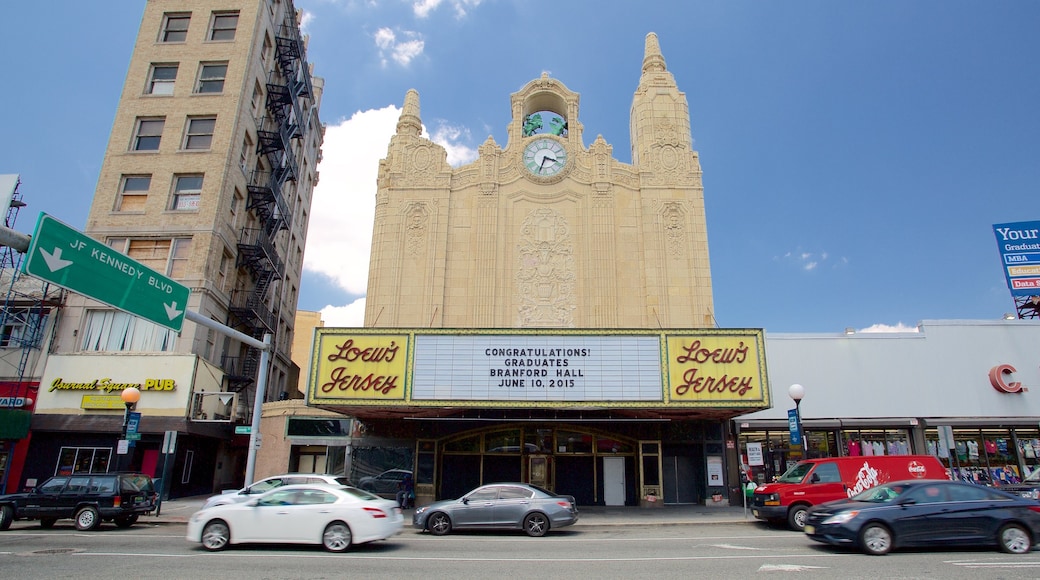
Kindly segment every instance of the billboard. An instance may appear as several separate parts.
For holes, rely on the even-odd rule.
[[[994,224],[993,228],[1009,288],[1013,296],[1033,296],[1040,295],[1040,221]]]

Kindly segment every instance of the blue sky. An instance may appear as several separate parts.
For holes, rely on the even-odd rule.
[[[719,326],[765,328],[767,332],[839,332],[845,329],[909,327],[924,319],[996,319],[1015,309],[998,256],[992,224],[1040,220],[1040,2],[892,1],[869,2],[828,0],[797,2],[571,0],[548,4],[517,0],[298,0],[310,38],[308,58],[326,85],[320,114],[327,130],[300,295],[300,309],[321,310],[329,326],[361,325],[376,173],[408,88],[419,91],[425,135],[445,145],[454,166],[471,161],[488,135],[505,147],[510,95],[545,71],[579,93],[586,145],[602,134],[620,161],[630,162],[629,108],[640,74],[645,34],[656,31],[667,65],[690,104],[692,136],[702,164],[716,313]],[[16,2],[5,8],[6,28],[0,44],[7,65],[0,97],[0,173],[19,173],[25,202],[15,228],[29,233],[41,210],[81,229],[86,219],[144,5],[143,0],[92,1]]]

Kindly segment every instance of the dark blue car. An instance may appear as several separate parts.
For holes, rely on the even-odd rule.
[[[868,554],[883,555],[895,548],[930,546],[966,546],[989,545],[1008,553],[1022,554],[1030,551],[1040,536],[1040,502],[993,488],[955,481],[937,480],[912,480],[893,482],[871,488],[848,499],[828,502],[812,507],[807,514],[804,531],[811,539],[828,544],[856,546]]]

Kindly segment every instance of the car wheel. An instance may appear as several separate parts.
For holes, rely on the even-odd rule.
[[[549,520],[544,514],[536,512],[526,516],[523,522],[523,529],[530,537],[540,537],[546,534],[550,527]]]
[[[221,520],[214,520],[207,523],[202,531],[201,542],[203,548],[209,551],[219,551],[225,549],[229,543],[230,539],[230,531],[228,525]]]
[[[87,506],[78,510],[75,515],[75,526],[77,530],[84,531],[94,530],[100,525],[101,521],[100,515],[97,509],[92,506]]]
[[[883,525],[878,523],[871,523],[864,526],[860,533],[860,545],[863,551],[870,555],[883,555],[888,553],[892,548],[892,535],[889,529]]]
[[[0,530],[8,530],[13,520],[13,510],[9,505],[0,506]]]
[[[352,545],[352,534],[348,524],[341,522],[332,522],[325,529],[322,536],[322,545],[327,551],[334,552],[344,552]]]
[[[441,536],[449,533],[452,529],[452,525],[449,517],[444,512],[437,512],[430,515],[427,524],[427,529],[434,535]]]
[[[138,521],[139,514],[133,514],[133,515],[118,517],[114,519],[116,525],[121,528],[128,528]]]
[[[40,527],[45,529],[49,529],[53,527],[58,519],[54,518],[42,518],[40,521]]]
[[[999,530],[998,535],[999,546],[1002,551],[1006,553],[1019,554],[1028,553],[1032,547],[1032,542],[1029,533],[1021,526],[1017,524],[1006,524]]]
[[[792,507],[788,514],[788,524],[793,530],[800,531],[804,530],[805,523],[808,509],[807,506],[800,505]]]

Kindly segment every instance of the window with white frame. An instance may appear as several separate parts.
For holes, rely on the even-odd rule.
[[[234,230],[237,225],[237,216],[243,200],[243,196],[239,189],[236,187],[233,193],[230,205],[230,224]]]
[[[81,350],[96,352],[117,352],[122,351],[145,352],[170,352],[175,349],[177,332],[124,312],[113,310],[89,310],[86,314],[82,337]]]
[[[259,115],[262,105],[263,90],[259,82],[260,81],[255,81],[254,88],[251,100],[252,113],[255,116]]]
[[[178,68],[178,64],[152,64],[145,93],[155,95],[173,95],[175,82],[177,76]]]
[[[261,52],[261,62],[265,70],[268,68],[268,61],[270,56],[272,52],[273,44],[269,35],[266,32],[264,39]]]
[[[177,279],[183,279],[187,277],[192,240],[191,238],[174,238],[172,241],[168,268],[166,274],[172,278]]]
[[[204,177],[203,175],[195,174],[188,175],[178,175],[174,177],[174,188],[171,209],[176,210],[197,210],[200,202]]]
[[[144,210],[150,185],[151,175],[125,175],[121,177],[119,193],[116,206],[116,211],[127,212],[143,212]]]
[[[137,118],[136,127],[132,145],[132,149],[136,151],[157,151],[160,145],[161,137],[165,122],[164,118]]]
[[[233,258],[227,250],[222,253],[217,272],[217,278],[215,281],[217,289],[222,292],[226,292],[228,275]]]
[[[226,12],[222,13],[213,13],[213,18],[209,36],[209,40],[218,41],[227,41],[234,40],[239,16],[239,12]]]
[[[227,71],[227,62],[221,63],[203,63],[200,68],[199,79],[196,89],[196,93],[208,94],[222,93]]]
[[[38,308],[27,308],[13,307],[7,309],[3,320],[3,324],[0,328],[0,348],[10,348],[39,347],[43,332],[39,332],[43,327],[49,312]]]
[[[105,447],[62,447],[59,452],[59,457],[54,476],[64,476],[83,473],[105,473],[109,471],[112,449]]]
[[[184,42],[187,37],[187,33],[190,20],[190,13],[166,13],[164,17],[163,23],[160,35],[160,42],[168,43],[175,42]]]
[[[210,149],[216,121],[216,117],[200,117],[198,118],[189,118],[187,125],[184,143],[184,150],[206,150]]]

